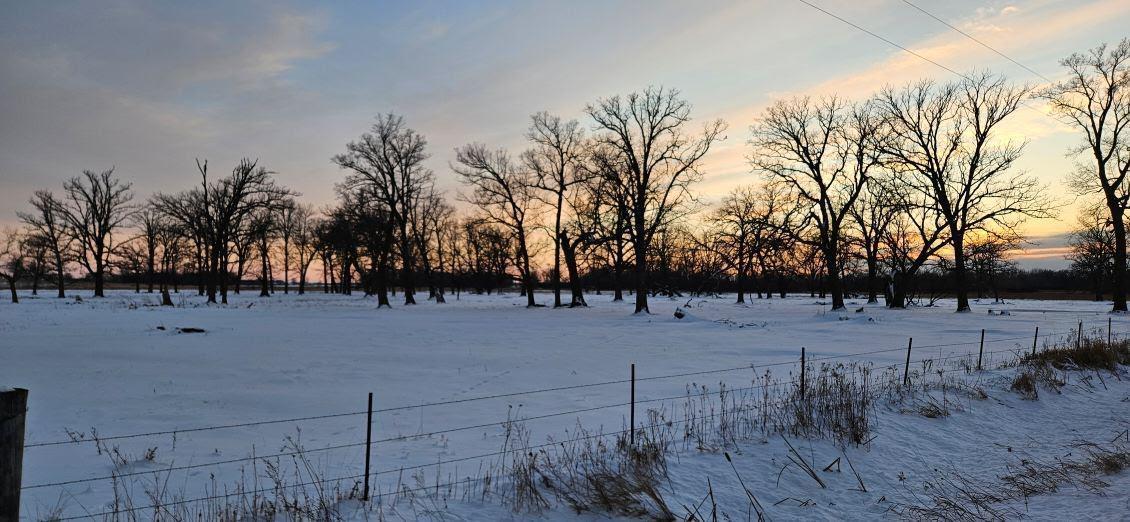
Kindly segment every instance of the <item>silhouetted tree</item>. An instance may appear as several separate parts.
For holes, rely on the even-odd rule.
[[[25,262],[26,254],[23,248],[22,234],[18,230],[9,228],[0,232],[0,277],[8,283],[12,303],[18,303],[17,282],[23,275],[25,268]]]
[[[1081,130],[1084,138],[1080,144],[1069,151],[1071,155],[1082,158],[1074,180],[1075,189],[1082,194],[1101,192],[1108,213],[1114,240],[1112,288],[1114,311],[1127,311],[1126,265],[1127,261],[1126,210],[1130,195],[1128,176],[1130,172],[1130,38],[1124,38],[1115,46],[1102,45],[1084,53],[1076,53],[1060,61],[1069,77],[1041,91],[1038,96],[1048,101],[1054,111],[1065,121]]]
[[[65,298],[66,267],[71,258],[71,254],[74,238],[68,233],[66,216],[63,204],[51,191],[39,190],[34,193],[30,201],[34,210],[30,212],[19,212],[18,216],[29,229],[29,234],[35,237],[37,242],[47,249],[52,270],[56,273],[57,297]]]
[[[575,120],[565,120],[545,112],[538,112],[531,117],[532,122],[526,137],[534,146],[523,153],[522,158],[526,166],[534,173],[537,187],[548,193],[545,201],[551,205],[555,214],[552,235],[554,244],[554,263],[551,277],[554,296],[554,307],[562,307],[561,295],[562,227],[568,193],[573,186],[585,181],[586,172],[581,166],[586,146],[580,124]]]
[[[885,88],[876,98],[883,115],[889,137],[881,142],[886,162],[898,172],[902,184],[927,196],[948,227],[948,241],[953,257],[952,267],[958,312],[969,311],[965,239],[967,235],[999,229],[1014,229],[1026,218],[1050,217],[1053,208],[1035,177],[1011,172],[1025,144],[998,138],[1001,123],[1016,110],[1030,91],[1027,87],[1010,85],[1002,78],[986,73],[976,73],[958,82],[942,85],[926,80],[899,89]]]
[[[606,163],[617,166],[616,170],[601,170],[608,181],[618,186],[617,190],[626,196],[631,220],[628,230],[634,252],[636,298],[635,313],[648,313],[648,254],[656,232],[682,215],[680,211],[692,197],[688,189],[695,182],[701,179],[702,160],[726,127],[722,120],[708,121],[700,134],[690,135],[686,127],[690,120],[690,105],[680,97],[677,90],[651,86],[642,92],[602,99],[586,107],[586,112],[593,120],[597,131],[595,143],[614,159]]]
[[[87,170],[79,177],[70,178],[64,185],[65,198],[62,209],[68,225],[68,230],[78,250],[77,260],[93,278],[95,297],[104,297],[105,273],[116,246],[114,234],[133,215],[130,203],[132,199],[131,185],[115,177],[113,168],[99,173]]]
[[[426,193],[433,183],[433,173],[422,165],[429,155],[425,152],[427,141],[422,135],[407,127],[402,117],[390,114],[378,116],[370,131],[363,134],[358,141],[348,143],[346,152],[333,158],[334,163],[350,172],[344,183],[348,187],[366,186],[376,200],[382,203],[397,228],[404,290],[405,305],[415,304],[414,271],[416,260],[414,249],[415,244],[409,231],[413,206],[418,203],[420,195]]]
[[[796,238],[802,241],[813,241],[821,254],[828,291],[831,295],[833,310],[844,309],[844,293],[841,281],[844,261],[841,256],[846,239],[844,223],[867,182],[870,172],[878,166],[879,158],[874,145],[878,125],[871,106],[867,104],[851,106],[833,97],[815,102],[805,97],[778,102],[769,108],[761,119],[752,129],[754,150],[751,161],[755,169],[765,173],[772,180],[783,184],[807,208]]]
[[[489,151],[483,144],[469,144],[456,149],[456,163],[451,167],[473,191],[466,198],[468,202],[475,204],[489,221],[506,228],[516,240],[515,261],[527,300],[527,307],[536,307],[534,292],[535,279],[530,260],[531,254],[529,235],[533,225],[536,187],[533,172],[515,164],[504,150]]]
[[[1071,270],[1086,278],[1090,282],[1096,301],[1102,301],[1104,288],[1109,284],[1112,289],[1117,272],[1115,265],[1117,257],[1114,229],[1109,219],[1109,209],[1102,206],[1091,206],[1083,209],[1077,217],[1077,226],[1070,232],[1068,244],[1072,251],[1066,256],[1071,263]]]

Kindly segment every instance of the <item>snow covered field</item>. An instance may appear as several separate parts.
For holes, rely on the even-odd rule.
[[[158,296],[118,291],[105,299],[22,298],[20,305],[0,304],[0,385],[26,387],[30,392],[22,508],[27,520],[101,512],[113,501],[111,480],[37,486],[107,476],[115,471],[114,456],[99,453],[91,443],[34,446],[71,439],[68,431],[99,438],[365,411],[369,391],[378,410],[438,402],[449,404],[379,412],[374,416],[373,433],[374,444],[373,470],[392,470],[498,451],[503,433],[498,421],[528,417],[532,444],[567,437],[579,423],[592,430],[619,431],[626,425],[628,407],[595,408],[627,402],[630,364],[636,363],[638,401],[681,395],[691,386],[745,386],[767,370],[786,378],[796,366],[768,364],[796,362],[803,346],[809,359],[844,355],[843,360],[902,365],[909,336],[914,338],[913,359],[976,353],[983,328],[988,352],[1030,349],[1037,325],[1043,341],[1069,335],[1082,320],[1087,331],[1106,336],[1108,303],[1017,301],[1006,304],[974,303],[974,313],[955,314],[946,300],[936,307],[894,311],[852,300],[846,313],[832,313],[821,300],[803,296],[733,304],[733,296],[690,300],[689,316],[677,320],[671,313],[689,299],[653,299],[651,317],[632,316],[630,303],[611,303],[608,296],[589,296],[590,309],[527,309],[518,295],[449,297],[449,303],[375,310],[375,301],[356,295],[235,296],[229,306],[207,306],[193,294],[174,296],[177,308],[160,308]],[[1022,401],[988,373],[989,401],[971,401],[946,419],[882,412],[873,444],[846,450],[869,490],[861,493],[850,470],[829,474],[827,489],[786,465],[787,446],[776,438],[731,455],[747,486],[760,495],[772,518],[871,518],[887,513],[889,503],[913,498],[936,471],[950,467],[991,479],[1028,454],[1040,458],[1064,457],[1073,441],[1109,441],[1130,426],[1130,384],[1108,377],[1102,386],[1069,385],[1062,395],[1042,394],[1040,401]],[[152,471],[191,466],[157,476],[189,499],[222,491],[253,473],[251,462],[209,463],[283,452],[286,437],[299,439],[318,471],[327,479],[361,474],[364,461],[365,417],[363,413],[307,420],[106,440],[125,457],[116,473],[143,473],[126,479],[139,501]],[[748,501],[721,453],[691,451],[671,464],[670,498],[690,506],[702,500],[710,476],[720,510],[745,518]],[[1081,517],[1120,518],[1130,511],[1130,479],[1125,472],[1112,478],[1105,497],[1068,488],[1011,507],[1037,518]],[[451,502],[448,514],[457,518],[528,518],[487,503]],[[793,441],[813,462],[828,463],[842,453],[831,441]],[[474,476],[480,465],[474,459],[423,471],[430,477]],[[412,472],[377,475],[373,491],[388,492]],[[615,383],[470,401],[465,399],[610,381]],[[1114,335],[1130,334],[1130,317],[1112,316]],[[571,517],[564,508],[542,514],[544,518]],[[747,367],[743,369],[666,378],[654,377]],[[1012,355],[990,352],[985,365]],[[469,425],[477,428],[420,436]],[[1007,315],[987,314],[989,308],[1010,310]],[[179,333],[185,327],[204,329],[204,333]]]

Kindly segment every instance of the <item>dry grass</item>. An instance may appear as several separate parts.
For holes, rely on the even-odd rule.
[[[1022,359],[1023,363],[1031,365],[1047,365],[1060,370],[1077,370],[1082,369],[1116,371],[1119,365],[1130,365],[1130,341],[1126,340],[1115,341],[1108,344],[1105,339],[1084,338],[1081,343],[1076,339],[1070,339],[1063,343],[1048,347],[1034,354],[1025,355]]]
[[[1025,458],[1010,466],[1008,472],[994,481],[977,480],[956,469],[946,471],[936,470],[934,478],[928,482],[924,492],[924,501],[917,504],[898,504],[892,507],[895,513],[906,518],[921,520],[1000,520],[1024,518],[1026,514],[1008,504],[1023,501],[1033,496],[1054,493],[1065,487],[1101,494],[1109,485],[1102,477],[1120,472],[1130,466],[1130,451],[1123,445],[1104,446],[1088,442],[1080,442],[1073,445],[1073,449],[1082,450],[1085,456],[1078,459],[1051,458],[1043,459]]]

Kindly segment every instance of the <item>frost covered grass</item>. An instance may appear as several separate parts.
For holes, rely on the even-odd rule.
[[[631,316],[630,306],[591,295],[589,309],[525,309],[519,296],[476,296],[379,311],[364,298],[317,295],[235,299],[228,307],[205,306],[193,296],[177,296],[178,307],[159,307],[157,298],[123,293],[82,302],[26,299],[20,305],[0,307],[0,382],[31,388],[28,442],[71,440],[94,441],[27,449],[25,484],[36,485],[118,475],[118,479],[39,487],[24,491],[24,512],[29,520],[82,516],[125,506],[159,506],[164,520],[262,518],[377,520],[388,518],[551,519],[579,516],[719,517],[860,518],[892,513],[893,505],[925,505],[922,487],[938,462],[950,463],[988,485],[1007,473],[1019,451],[986,460],[984,452],[1046,438],[1027,451],[1043,462],[1074,440],[1108,440],[1126,427],[1126,384],[1105,371],[1050,363],[1062,390],[1027,402],[1009,389],[1037,325],[1048,348],[1072,345],[1078,320],[1104,331],[1108,317],[1093,303],[1029,303],[1010,315],[953,314],[946,306],[898,311],[876,308],[833,314],[818,300],[802,297],[735,305],[727,298],[655,302],[652,317]],[[375,392],[377,409],[470,400],[376,413],[372,502],[360,502],[365,415],[249,426],[245,422],[359,411],[367,391]],[[636,444],[627,443],[627,369],[634,361],[639,371]],[[522,395],[513,392],[604,382],[612,384]],[[801,345],[810,356],[802,396],[798,360]],[[673,378],[658,377],[721,368],[733,371]],[[1114,339],[1129,328],[1123,317],[1113,316]],[[987,329],[982,365],[977,371],[980,329]],[[1075,514],[1067,502],[1049,507],[1050,513]],[[905,365],[907,336],[915,338],[910,366]],[[117,435],[150,432],[160,435],[118,440]],[[151,509],[136,511],[139,521],[153,518]],[[190,431],[216,425],[240,426],[229,429]],[[677,306],[686,310],[681,320],[669,315]],[[1103,502],[1086,503],[1101,516]],[[1122,473],[1106,479],[1121,485]]]

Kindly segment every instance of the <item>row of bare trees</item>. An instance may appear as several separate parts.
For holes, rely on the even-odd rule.
[[[476,142],[456,148],[450,168],[464,185],[456,197],[470,207],[462,218],[436,185],[426,138],[396,114],[379,115],[369,130],[331,159],[345,174],[333,205],[319,210],[298,202],[296,193],[275,183],[272,172],[252,160],[243,160],[226,176],[210,178],[207,162],[197,162],[198,186],[135,203],[130,186],[111,171],[86,173],[65,183],[62,192],[36,191],[19,234],[11,234],[2,262],[14,296],[15,279],[54,277],[61,298],[69,271],[86,272],[101,297],[109,271],[131,275],[139,292],[143,281],[150,292],[189,281],[211,302],[224,302],[254,273],[264,297],[296,280],[298,293],[306,293],[311,271],[320,269],[322,291],[373,295],[384,308],[399,289],[407,306],[417,302],[417,290],[427,286],[429,299],[444,303],[448,291],[491,292],[516,282],[531,307],[543,282],[553,291],[553,306],[585,306],[585,289],[612,289],[616,300],[631,292],[637,313],[649,311],[648,296],[735,290],[741,303],[749,292],[768,296],[802,284],[829,296],[832,309],[843,309],[850,282],[873,303],[883,294],[889,307],[904,307],[919,295],[922,274],[946,273],[959,312],[969,310],[970,289],[993,285],[994,275],[1012,267],[1007,255],[1024,243],[1017,229],[1025,219],[1052,217],[1057,207],[1037,178],[1015,168],[1026,146],[1015,115],[1039,99],[1083,133],[1071,182],[1080,194],[1101,196],[1077,237],[1076,264],[1109,280],[1116,310],[1125,310],[1127,173],[1130,169],[1130,39],[1063,60],[1068,79],[1043,88],[1015,84],[991,73],[972,73],[952,82],[925,81],[883,89],[863,101],[799,96],[775,102],[752,124],[747,148],[752,178],[713,205],[698,199],[692,187],[702,179],[708,152],[726,137],[724,121],[694,122],[690,105],[676,90],[658,87],[588,103],[581,121],[541,112],[531,116],[524,150],[512,151]]]

